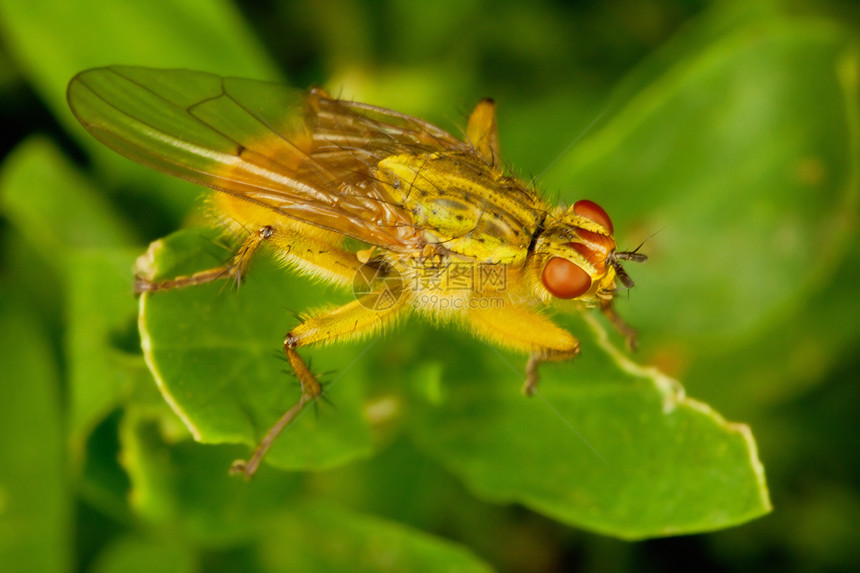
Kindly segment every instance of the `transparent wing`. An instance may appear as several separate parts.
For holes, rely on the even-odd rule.
[[[235,78],[224,78],[201,72],[118,66],[88,70],[74,77],[68,88],[68,104],[83,126],[102,142],[128,158],[167,173],[261,204],[283,215],[357,238],[362,241],[396,250],[414,248],[421,234],[413,227],[411,214],[390,197],[389,189],[375,179],[373,169],[379,160],[392,154],[443,151],[471,152],[470,146],[429,123],[382,108],[334,99],[318,88],[305,92],[274,84]]]

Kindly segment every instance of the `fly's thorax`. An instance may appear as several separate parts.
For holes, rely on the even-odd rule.
[[[537,237],[528,267],[534,292],[543,302],[578,301],[590,306],[612,298],[615,288],[616,270],[612,260],[616,248],[611,220],[603,209],[591,201],[583,200],[566,209],[560,209],[549,215]]]
[[[514,179],[504,176],[473,156],[455,153],[428,153],[424,154],[403,154],[386,157],[377,164],[376,178],[387,186],[393,201],[411,213],[414,227],[422,231],[426,242],[442,244],[448,251],[489,263],[522,264],[525,260],[529,245],[540,218],[536,196]]]

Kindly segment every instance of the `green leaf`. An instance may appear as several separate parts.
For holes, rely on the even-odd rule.
[[[113,541],[98,557],[91,570],[95,573],[147,573],[155,571],[162,573],[192,573],[198,570],[195,564],[194,555],[186,548],[175,543],[155,541],[138,537],[125,536]]]
[[[425,400],[416,402],[409,418],[414,437],[424,449],[462,479],[473,492],[496,502],[518,502],[563,522],[626,539],[635,539],[719,529],[758,517],[771,509],[763,472],[750,431],[745,425],[729,423],[703,403],[683,397],[677,383],[651,368],[638,366],[609,344],[596,320],[586,320],[598,337],[597,345],[581,323],[570,329],[582,340],[582,354],[571,363],[543,366],[539,396],[526,400],[519,391],[523,360],[492,352],[480,363],[464,367],[456,349],[452,345],[450,361],[440,368],[432,365],[415,376]]]
[[[490,572],[490,568],[465,549],[455,544],[413,529],[377,518],[361,515],[333,507],[308,504],[282,516],[268,525],[266,534],[262,538],[259,558],[265,571],[334,572],[340,571],[363,572],[437,571],[458,572]]]
[[[89,68],[113,64],[133,64],[157,67],[208,70],[222,74],[274,79],[279,76],[270,60],[230,3],[220,0],[190,4],[161,0],[131,5],[102,0],[83,0],[73,3],[56,0],[36,0],[23,4],[14,0],[2,0],[4,37],[14,52],[21,66],[58,117],[62,117],[71,125],[72,119],[65,102],[65,86],[74,74]]]
[[[86,438],[97,423],[132,394],[132,387],[145,376],[145,365],[139,354],[134,353],[139,340],[133,336],[137,303],[133,294],[133,266],[135,257],[130,249],[97,249],[74,251],[68,258],[68,276],[67,305],[68,327],[65,339],[69,370],[70,399],[69,426],[73,457],[79,461]]]
[[[0,184],[0,198],[5,215],[46,261],[54,267],[65,286],[65,341],[69,371],[70,414],[69,422],[74,462],[79,464],[87,434],[119,403],[121,394],[131,379],[138,378],[143,367],[141,359],[127,353],[136,351],[134,342],[123,352],[116,348],[118,340],[133,328],[137,307],[133,294],[133,274],[134,250],[127,247],[134,243],[130,224],[104,198],[93,191],[91,186],[50,141],[39,138],[31,138],[16,148],[4,164]]]
[[[324,289],[308,287],[306,280],[289,275],[262,256],[236,293],[224,281],[142,296],[140,326],[145,356],[164,396],[199,441],[210,443],[242,443],[254,446],[272,424],[299,399],[300,391],[296,380],[286,373],[282,347],[285,334],[297,322],[286,309],[303,310],[326,299]],[[340,382],[325,395],[343,408],[333,411],[321,402],[318,415],[307,409],[278,440],[266,460],[282,468],[326,468],[372,452],[371,433],[360,411],[363,393],[362,372],[353,364],[361,352],[327,349],[312,355],[324,357],[322,371],[335,371],[332,380]],[[217,267],[230,257],[230,251],[215,246],[211,233],[180,232],[152,245],[144,274],[165,278]]]
[[[26,301],[0,295],[0,318],[4,327],[0,330],[0,362],[4,370],[0,385],[0,456],[3,462],[0,466],[0,560],[4,573],[37,571],[49,573],[67,571],[71,556],[71,500],[65,476],[59,378],[47,336],[40,329],[34,315],[26,310]]]
[[[159,536],[169,533],[171,537],[197,546],[218,549],[253,540],[257,535],[261,523],[275,515],[290,511],[297,498],[298,475],[293,477],[274,472],[259,472],[253,481],[247,482],[228,475],[229,464],[242,452],[241,447],[203,446],[187,439],[176,441],[166,435],[161,418],[145,407],[129,406],[120,426],[121,462],[128,473],[131,484],[129,500],[137,515],[143,518]]]
[[[846,318],[846,311],[856,305],[860,251],[853,250],[831,274],[829,284],[810,299],[815,303],[801,306],[759,333],[755,339],[732,351],[730,355],[723,353],[706,354],[691,363],[685,376],[693,383],[697,396],[716,404],[730,404],[733,412],[747,420],[772,408],[800,400],[816,387],[825,387],[828,372],[856,355],[857,341],[860,336],[860,321]],[[770,457],[788,454],[771,452]],[[856,232],[853,241],[857,242]]]
[[[34,136],[18,146],[4,163],[0,183],[0,199],[4,213],[46,260],[52,262],[60,273],[66,271],[68,253],[74,249],[127,246],[134,243],[132,228],[116,210],[106,202],[105,198],[93,192],[91,183],[85,180],[51,141]]]

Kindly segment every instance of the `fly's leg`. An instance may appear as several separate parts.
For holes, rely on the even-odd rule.
[[[300,347],[329,342],[350,340],[370,335],[390,324],[406,306],[408,301],[400,286],[392,290],[389,284],[338,308],[309,318],[285,335],[284,352],[289,363],[300,382],[302,394],[298,402],[285,412],[277,422],[267,432],[247,461],[237,460],[231,467],[231,474],[243,474],[249,478],[257,471],[259,465],[277,437],[299,414],[305,406],[321,396],[323,388],[296,350]]]
[[[502,308],[470,309],[466,314],[466,320],[477,335],[510,348],[531,353],[525,370],[526,379],[522,391],[527,395],[533,395],[539,382],[538,367],[541,362],[566,360],[575,357],[579,352],[579,342],[573,335],[556,325],[546,317],[525,307],[509,304]]]
[[[139,275],[135,277],[135,293],[140,294],[147,292],[155,292],[200,285],[222,279],[230,279],[239,282],[246,273],[253,255],[262,243],[273,236],[275,230],[267,225],[262,227],[255,233],[250,234],[244,241],[227,265],[198,272],[193,274],[160,281],[152,281]]]
[[[254,451],[248,461],[240,460],[233,462],[230,469],[230,475],[243,474],[248,478],[252,477],[257,470],[263,458],[270,448],[277,437],[299,414],[307,404],[322,395],[322,386],[293,347],[290,346],[290,335],[288,335],[284,345],[285,354],[289,363],[300,382],[302,393],[299,401],[283,414],[279,420],[269,429]]]
[[[485,99],[478,103],[469,118],[466,133],[467,139],[484,162],[498,171],[501,171],[501,158],[494,102],[490,99]]]
[[[539,380],[538,366],[543,362],[562,361],[574,358],[579,352],[579,344],[577,340],[575,345],[571,346],[564,350],[553,350],[547,349],[533,352],[530,356],[526,364],[526,380],[523,386],[523,393],[529,396],[533,395],[536,391]]]
[[[637,331],[625,322],[615,310],[610,302],[601,306],[601,310],[620,334],[625,337],[626,343],[629,350],[634,351],[638,349]]]

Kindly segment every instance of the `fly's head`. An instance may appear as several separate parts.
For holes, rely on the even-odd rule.
[[[536,240],[531,263],[532,285],[537,297],[548,303],[560,301],[577,301],[589,306],[606,306],[619,289],[617,282],[624,288],[633,287],[633,282],[621,265],[622,261],[643,262],[648,257],[635,251],[616,251],[612,221],[600,206],[590,200],[581,200],[565,210],[547,218],[543,230]]]

